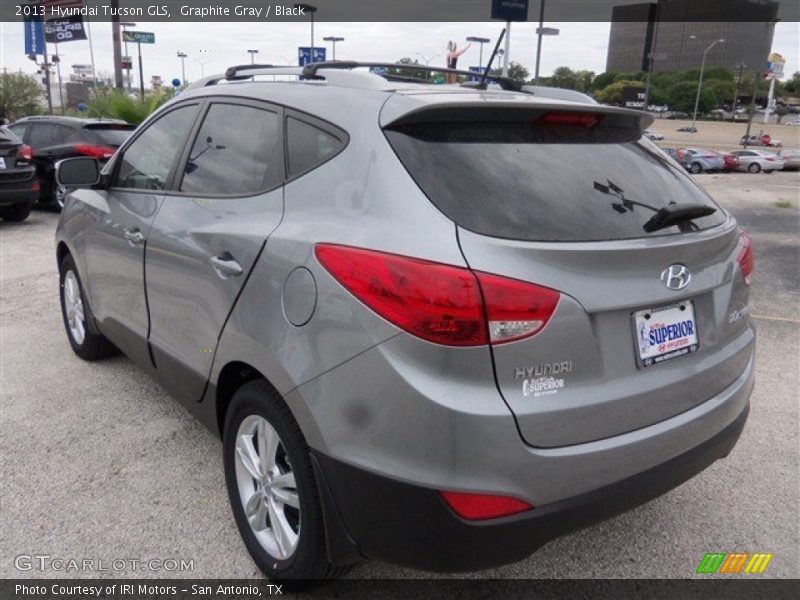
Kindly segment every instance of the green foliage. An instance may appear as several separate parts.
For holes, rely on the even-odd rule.
[[[713,91],[716,99],[716,103],[730,103],[733,101],[735,92],[735,84],[733,81],[729,81],[717,79],[711,79],[703,82],[703,87]]]
[[[509,63],[508,77],[515,80],[523,81],[527,81],[530,76],[529,70],[519,63],[513,61]],[[502,73],[502,68],[492,70],[491,75],[500,76]]]
[[[591,89],[595,74],[591,71],[585,70],[574,71],[567,67],[562,66],[554,70],[553,75],[541,81],[548,86],[574,90],[581,92],[586,92]]]
[[[153,112],[172,97],[170,93],[159,91],[145,96],[144,100],[130,95],[123,91],[115,90],[104,94],[100,94],[97,99],[89,103],[88,115],[94,116],[120,119],[132,124],[137,125],[143,121]]]
[[[610,72],[600,74],[595,77],[592,83],[590,91],[598,91],[603,89],[609,85],[613,83],[618,73]]]
[[[0,118],[5,118],[11,121],[28,116],[42,113],[42,103],[43,91],[34,78],[23,74],[8,73],[0,75]]]
[[[630,87],[644,90],[645,86],[642,82],[635,80],[618,80],[596,93],[595,97],[599,102],[606,103],[619,103],[623,102],[624,89]]]
[[[685,112],[690,114],[693,113],[697,90],[697,83],[688,81],[674,85],[669,92],[669,104],[673,110]],[[718,102],[713,90],[704,85],[700,96],[698,107],[698,113],[704,113],[710,111]]]
[[[800,94],[800,71],[793,73],[791,80],[790,78],[784,85],[784,88],[787,93],[792,95],[796,95]]]

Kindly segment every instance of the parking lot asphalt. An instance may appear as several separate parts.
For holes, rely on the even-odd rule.
[[[92,572],[18,571],[13,563],[17,555],[41,554],[68,559],[181,559],[194,561],[192,571],[126,570],[93,574],[102,576],[240,578],[260,577],[237,533],[225,493],[220,442],[125,357],[97,363],[85,363],[72,354],[61,324],[53,234],[59,215],[36,210],[24,224],[0,224],[0,577],[92,577]],[[768,552],[774,555],[764,577],[800,578],[800,457],[799,438],[800,342],[800,174],[785,172],[771,175],[702,175],[697,179],[753,234],[757,258],[750,307],[758,327],[757,378],[748,425],[732,454],[677,489],[644,506],[609,521],[552,542],[528,559],[506,567],[465,575],[480,578],[631,578],[692,577],[705,552]],[[370,560],[353,568],[349,578],[413,578],[431,575]],[[410,527],[425,527],[426,523],[409,523]]]

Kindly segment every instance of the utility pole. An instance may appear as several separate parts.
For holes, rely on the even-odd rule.
[[[738,98],[739,89],[742,81],[743,74],[744,68],[747,66],[743,63],[737,63],[736,66],[737,72],[737,76],[735,85],[735,89],[733,102],[732,109],[731,121],[734,122],[735,120]]]
[[[752,94],[751,96],[751,100],[748,112],[748,121],[745,136],[744,149],[748,148],[752,123],[755,112],[756,97],[759,80],[762,74],[757,69],[754,73]]]
[[[651,83],[652,73],[654,66],[654,61],[656,58],[655,50],[657,46],[657,39],[659,26],[661,2],[656,3],[653,29],[650,46],[647,55],[647,67],[645,87],[645,93],[643,110],[647,111],[650,101]]]
[[[122,62],[121,45],[121,29],[119,15],[119,0],[111,0],[112,18],[111,16],[112,28],[112,37],[115,89],[123,90]]]
[[[58,45],[59,44],[55,43],[55,50],[56,54],[52,58],[53,63],[56,64],[59,98],[60,110],[62,115],[65,114],[65,109],[63,95],[62,77],[61,72],[60,66],[61,60],[61,56],[58,49]]]
[[[545,0],[540,0],[539,26],[537,30],[537,51],[535,65],[534,85],[538,86],[540,67],[540,63],[542,47],[542,39],[544,35],[544,24]]]
[[[46,41],[43,45],[43,67],[44,71],[47,96],[48,114],[52,116],[53,112],[51,89],[50,68],[50,64],[48,59],[47,46]]]
[[[142,100],[144,100],[145,94],[145,87],[143,75],[143,65],[141,49],[141,42],[137,40],[138,54],[139,68],[140,90],[140,96]]]

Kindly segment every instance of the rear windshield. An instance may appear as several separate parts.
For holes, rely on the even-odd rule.
[[[647,140],[607,143],[599,136],[583,135],[564,130],[565,136],[554,135],[553,130],[543,131],[528,123],[419,123],[403,125],[386,131],[387,138],[404,165],[428,197],[445,215],[466,229],[489,236],[528,241],[592,241],[638,238],[712,227],[725,222],[725,215],[690,177]],[[717,208],[715,213],[692,222],[647,233],[643,226],[658,210],[672,202],[699,204]]]
[[[131,134],[136,128],[131,125],[115,125],[117,126],[99,127],[94,126],[89,128],[92,133],[97,139],[98,142],[116,147],[120,146]]]

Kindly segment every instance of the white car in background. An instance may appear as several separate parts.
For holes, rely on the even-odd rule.
[[[762,171],[766,173],[770,173],[784,168],[784,160],[782,156],[771,152],[746,149],[747,150],[733,150],[730,154],[739,160],[739,165],[738,170],[744,170],[754,174]]]
[[[646,128],[643,135],[649,139],[655,141],[662,140],[664,139],[664,135]]]

